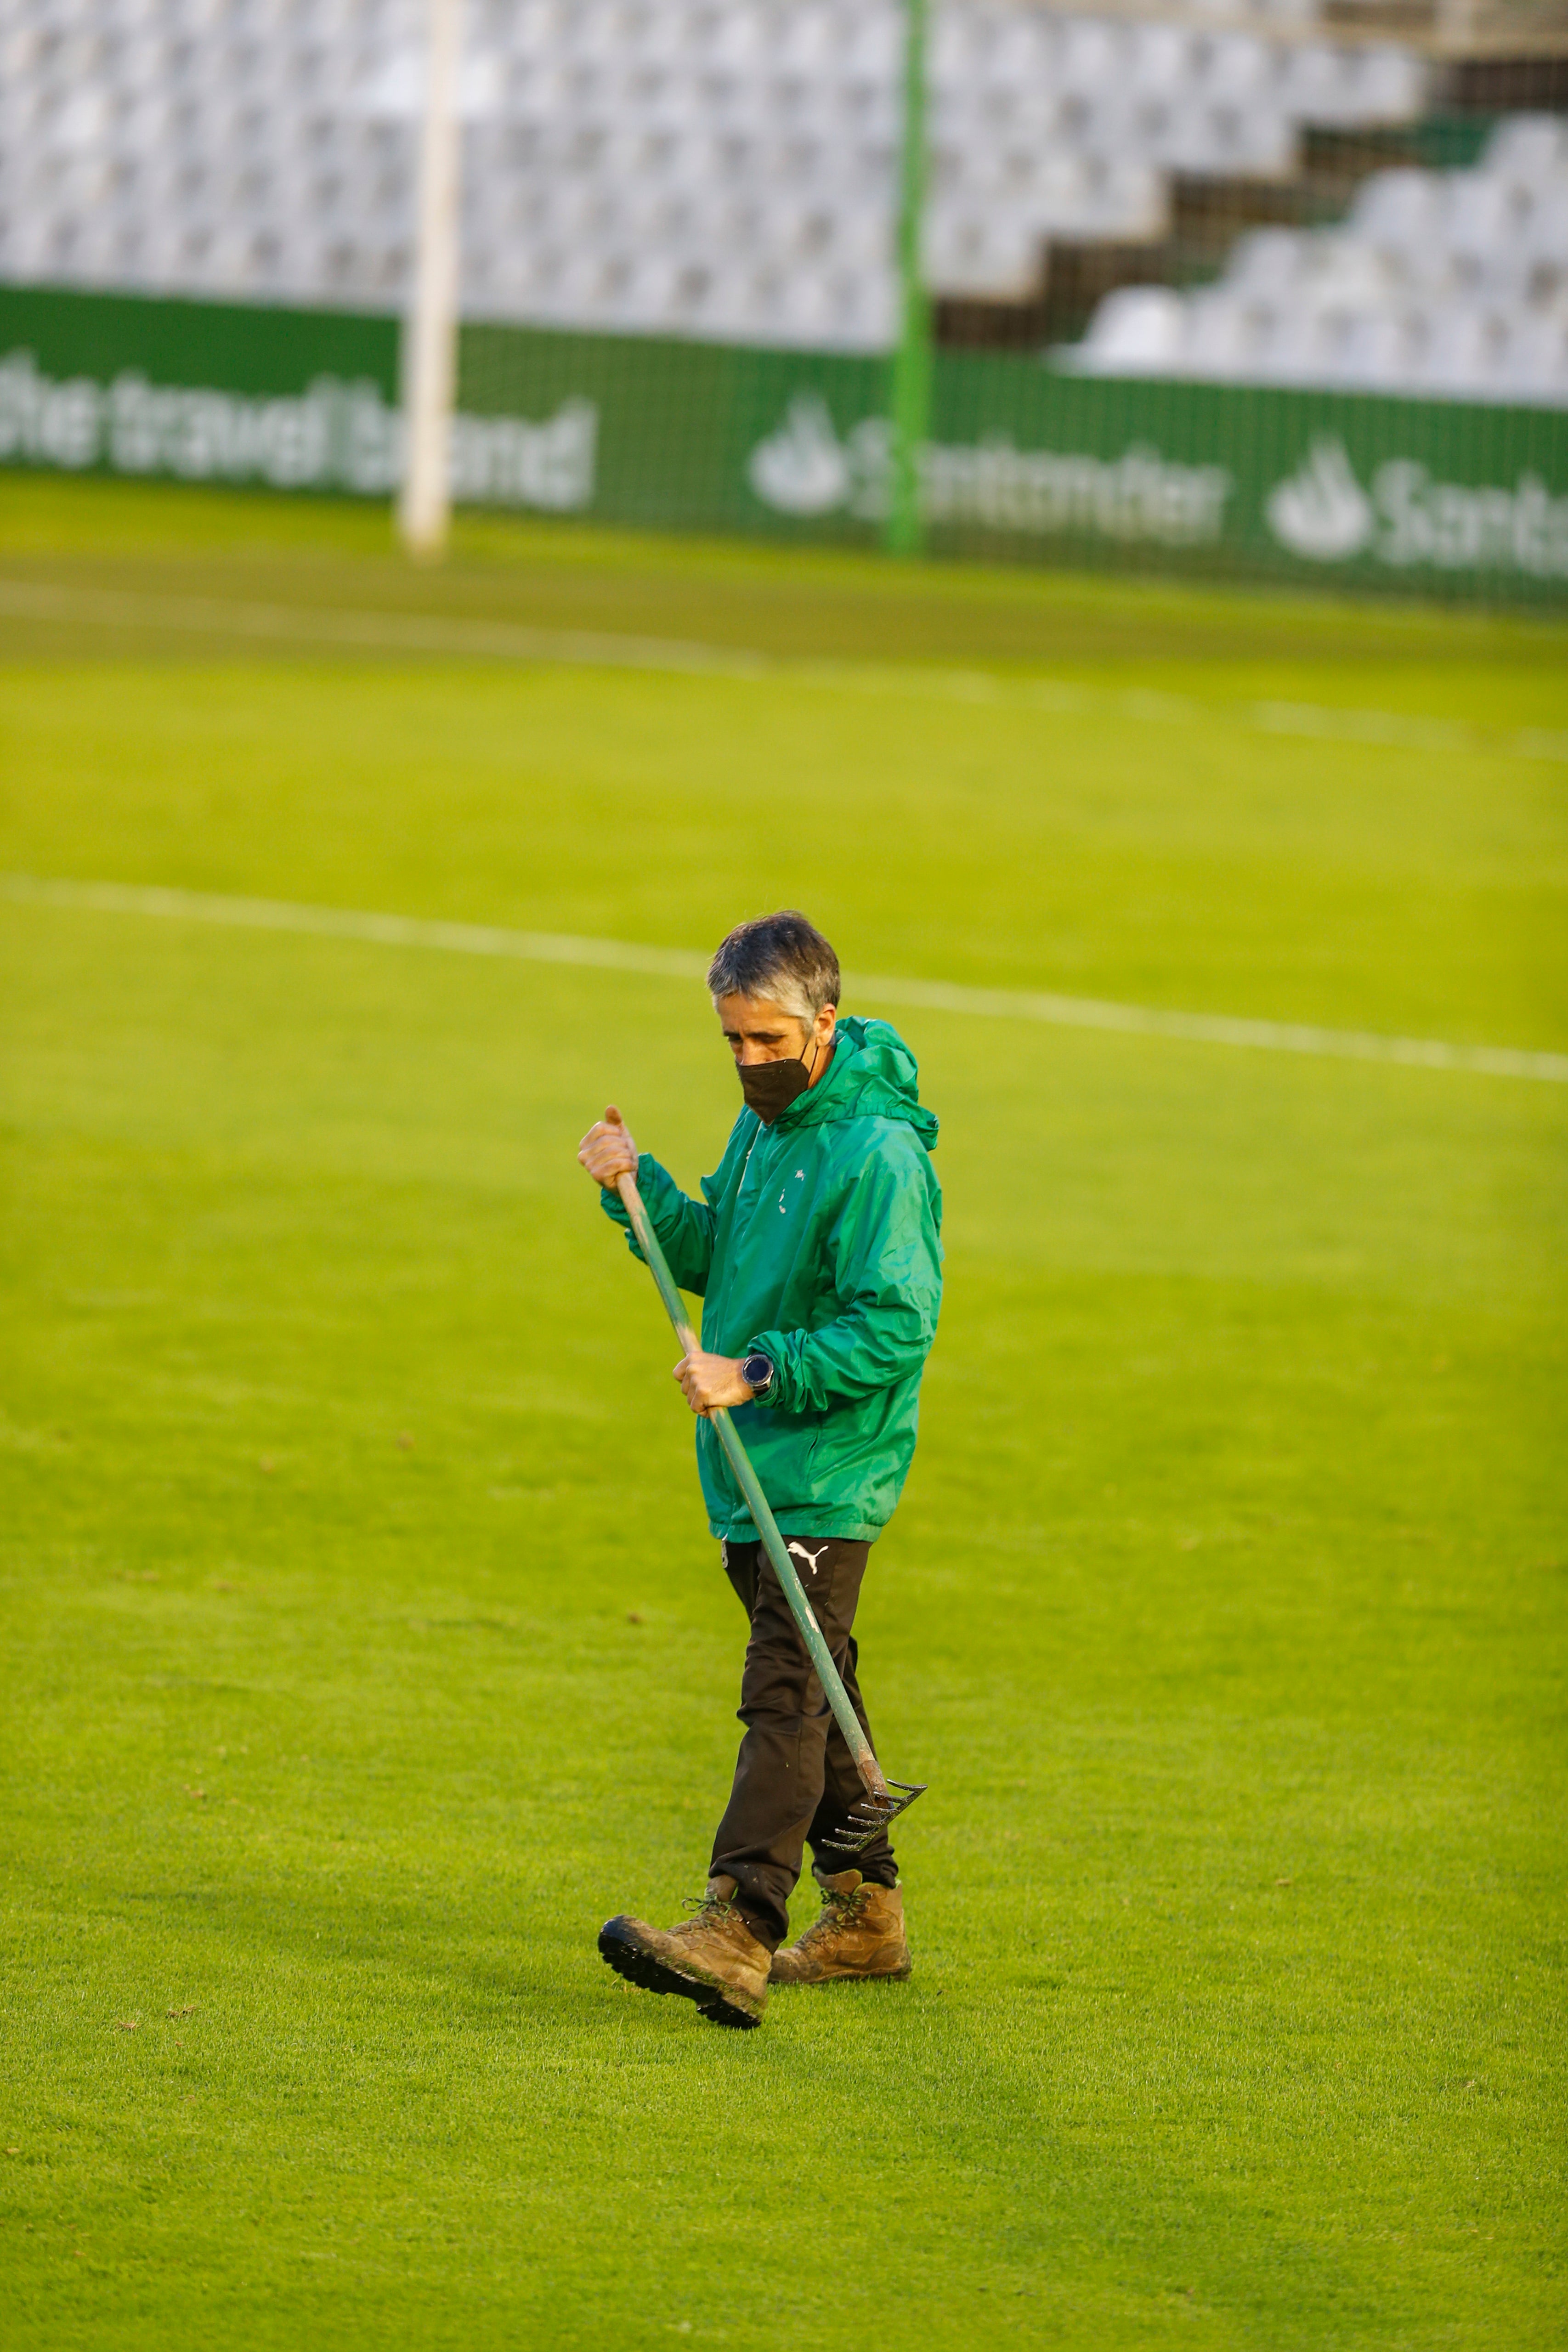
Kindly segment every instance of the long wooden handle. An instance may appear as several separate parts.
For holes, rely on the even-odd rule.
[[[895,1802],[843,1683],[757,1475],[727,1410],[716,1407],[709,1413],[795,1618],[809,1657],[869,1796],[883,1805]],[[626,1171],[616,1178],[617,1189],[680,1344],[687,1354],[700,1352],[700,1345],[642,1200],[634,1175]]]

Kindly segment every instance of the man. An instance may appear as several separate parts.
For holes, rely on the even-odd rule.
[[[697,1421],[697,1459],[711,1530],[751,1625],[739,1713],[745,1728],[729,1803],[715,1836],[706,1893],[690,1921],[666,1932],[624,1916],[606,1923],[599,1949],[621,1974],[650,1990],[683,1994],[712,2022],[742,2027],[759,2023],[770,1984],[910,1975],[898,1869],[885,1832],[846,1869],[829,1842],[844,1832],[862,1785],[707,1414],[730,1407],[862,1725],[852,1624],[870,1546],[893,1513],[914,1449],[921,1375],[935,1330],[941,1296],[940,1189],[931,1162],[938,1122],[919,1102],[915,1059],[886,1023],[837,1017],[840,970],[829,942],[799,913],[786,911],[738,926],[713,956],[707,982],[745,1098],[719,1169],[693,1201],[633,1140],[614,1107],[587,1133],[578,1153],[613,1221],[629,1223],[615,1182],[632,1171],[679,1286],[703,1297],[701,1349],[674,1369]],[[823,1916],[786,1950],[787,1906],[810,1839]]]

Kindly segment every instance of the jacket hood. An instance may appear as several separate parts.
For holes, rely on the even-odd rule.
[[[881,1117],[909,1125],[929,1154],[935,1150],[940,1125],[934,1113],[919,1102],[918,1066],[911,1051],[889,1023],[851,1015],[837,1023],[833,1066],[820,1085],[801,1095],[773,1124],[779,1130],[789,1130],[859,1117]]]

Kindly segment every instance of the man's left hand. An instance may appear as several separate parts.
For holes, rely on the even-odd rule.
[[[705,1417],[717,1408],[740,1406],[752,1401],[754,1391],[742,1376],[742,1359],[732,1359],[699,1350],[684,1358],[673,1370],[673,1377],[678,1381],[693,1412]]]

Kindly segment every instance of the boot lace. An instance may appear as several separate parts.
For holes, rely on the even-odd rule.
[[[863,1883],[862,1886],[847,1891],[826,1887],[820,1888],[822,1907],[817,1918],[806,1931],[802,1943],[819,1937],[829,1937],[837,1930],[849,1927],[858,1917],[868,1896],[868,1887]]]
[[[682,1898],[682,1908],[693,1914],[689,1926],[718,1925],[741,1916],[732,1900],[706,1892],[700,1895]]]

